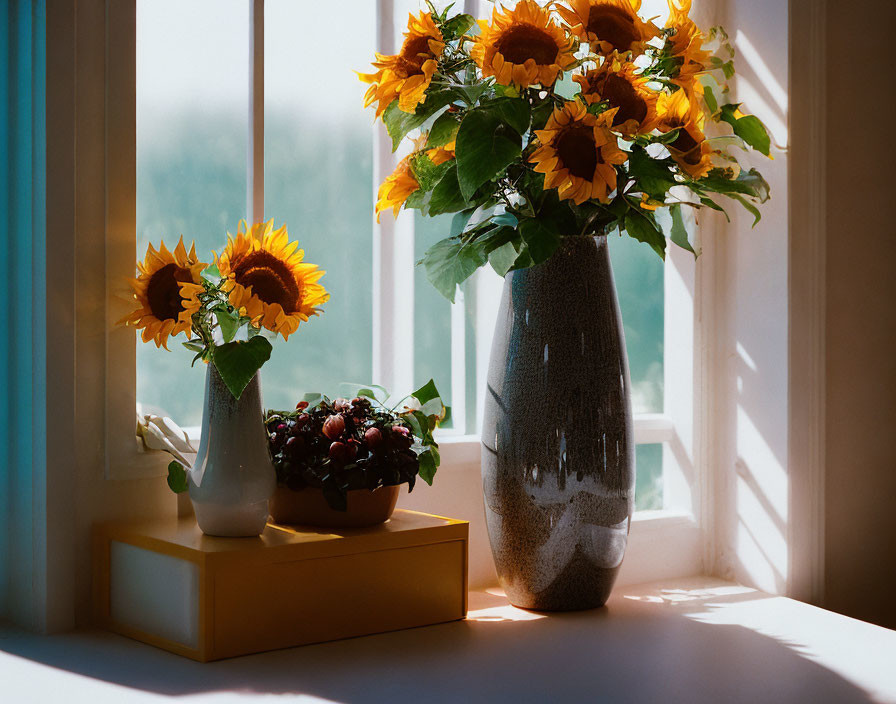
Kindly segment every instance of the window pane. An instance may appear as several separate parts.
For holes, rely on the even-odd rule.
[[[345,0],[337,4],[268,0],[265,5],[265,215],[288,225],[291,237],[299,241],[307,260],[328,271],[321,281],[332,295],[322,316],[310,319],[288,343],[275,342],[273,354],[263,373],[278,383],[264,386],[265,405],[270,408],[291,408],[305,391],[337,392],[339,382],[371,382],[372,370],[372,300],[373,154],[372,115],[361,107],[365,88],[352,69],[363,70],[373,57],[376,3],[366,0]],[[339,26],[338,38],[325,28]]]
[[[649,246],[628,236],[609,235],[609,240],[612,264],[622,317],[630,369],[633,413],[651,413],[663,411],[663,382],[664,304],[664,263]]]
[[[196,241],[197,253],[208,262],[213,248],[220,251],[228,230],[235,231],[239,219],[245,217],[248,113],[248,5],[246,0],[137,0],[137,251],[141,259],[150,241],[157,245],[162,238],[172,248],[180,234]],[[183,426],[200,424],[203,395],[204,365],[189,368],[192,354],[179,345],[185,338],[170,339],[171,352],[156,349],[153,344],[137,344],[137,398],[146,409],[170,416]]]
[[[414,380],[421,384],[432,378],[436,383],[445,404],[453,407],[455,403],[452,397],[452,345],[451,304],[428,280],[424,267],[418,265],[415,269],[414,292],[415,318],[414,345]],[[415,211],[415,261],[419,261],[429,248],[448,235],[450,228],[451,216],[426,217]],[[451,419],[442,428],[456,428],[457,409],[455,408]]]
[[[658,510],[663,508],[663,444],[643,444],[636,447],[636,486],[635,511],[650,510]]]

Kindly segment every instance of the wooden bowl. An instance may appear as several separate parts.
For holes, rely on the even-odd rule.
[[[278,485],[270,502],[270,511],[273,522],[288,525],[303,525],[327,528],[358,528],[381,524],[390,518],[395,508],[400,490],[400,485],[380,487],[373,491],[365,489],[349,490],[347,497],[347,510],[343,512],[331,508],[327,502],[321,489],[309,487],[296,491]]]

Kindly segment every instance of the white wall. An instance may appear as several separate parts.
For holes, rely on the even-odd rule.
[[[713,279],[714,319],[709,328],[715,377],[711,389],[717,393],[715,411],[705,410],[716,424],[711,436],[717,443],[710,497],[715,537],[708,553],[709,571],[773,593],[784,593],[788,582],[788,512],[789,478],[787,468],[788,426],[788,261],[787,114],[789,24],[787,3],[776,0],[730,0],[719,20],[729,29],[736,49],[737,77],[732,86],[735,100],[745,102],[744,110],[761,118],[772,132],[774,162],[758,155],[750,159],[771,184],[772,199],[762,207],[762,222],[752,230],[752,217],[732,204],[732,224],[724,231],[712,232],[712,218],[704,241],[707,260],[703,262],[704,272]]]

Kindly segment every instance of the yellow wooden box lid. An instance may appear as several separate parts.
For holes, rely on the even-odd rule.
[[[100,532],[110,539],[194,561],[210,557],[252,552],[272,560],[287,552],[293,560],[300,554],[304,558],[335,556],[385,549],[392,549],[437,543],[449,540],[466,540],[468,533],[468,522],[411,511],[398,509],[386,523],[372,527],[353,529],[320,529],[311,527],[268,524],[261,536],[254,538],[229,538],[206,536],[199,529],[193,517],[142,522],[108,523],[99,527]]]

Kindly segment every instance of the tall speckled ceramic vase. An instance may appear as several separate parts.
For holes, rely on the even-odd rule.
[[[268,503],[274,492],[276,480],[263,421],[260,375],[256,374],[243,392],[239,400],[235,399],[224,383],[214,364],[210,363],[207,368],[204,409],[200,445],[195,465],[188,474],[189,493],[199,526],[204,533],[212,536],[241,537],[258,536],[265,528],[269,512]]]
[[[482,474],[488,530],[500,582],[513,605],[536,610],[577,610],[602,606],[608,598],[624,556],[634,501],[634,442],[625,344],[606,237],[566,237],[553,257],[539,266],[506,275],[491,355],[482,436]]]

